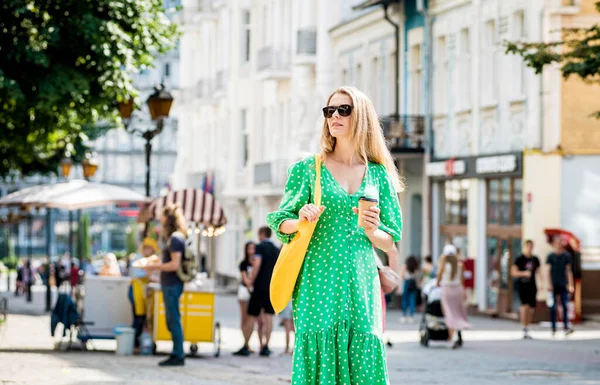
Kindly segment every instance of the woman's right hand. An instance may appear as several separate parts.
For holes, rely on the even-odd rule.
[[[301,221],[305,220],[311,222],[316,222],[324,211],[326,206],[317,206],[313,204],[307,204],[301,208],[299,212],[299,220]]]

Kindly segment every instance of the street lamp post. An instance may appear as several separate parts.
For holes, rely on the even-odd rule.
[[[119,103],[119,112],[125,124],[126,130],[141,137],[145,140],[145,151],[146,173],[145,188],[146,196],[150,198],[150,183],[151,165],[152,139],[161,133],[164,127],[164,120],[168,117],[173,101],[172,95],[165,88],[162,84],[154,88],[153,94],[149,96],[146,102],[152,119],[156,124],[155,128],[143,131],[131,127],[132,117],[134,105],[132,100],[127,100]]]

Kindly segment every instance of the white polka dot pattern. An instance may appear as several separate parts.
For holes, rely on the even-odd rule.
[[[358,218],[351,209],[358,206],[358,199],[363,193],[367,183],[375,185],[379,188],[381,229],[393,236],[395,242],[401,238],[402,218],[397,196],[384,166],[370,163],[368,167],[366,176],[360,189],[352,196],[343,190],[326,168],[322,165],[322,203],[326,208],[319,221],[308,249],[293,295],[294,320],[297,332],[293,363],[292,385],[385,385],[389,383],[386,365],[385,349],[381,339],[382,317],[380,285],[371,243],[362,229],[357,226]],[[277,232],[283,220],[298,219],[299,210],[306,204],[312,201],[312,190],[316,173],[314,156],[297,163],[290,168],[288,180],[279,210],[268,214],[267,221],[282,242],[289,242],[293,236]]]

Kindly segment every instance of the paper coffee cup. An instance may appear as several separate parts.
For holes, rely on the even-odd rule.
[[[363,227],[364,227],[364,224],[363,211],[378,205],[378,199],[362,196],[363,197],[359,198],[358,205],[358,226]]]

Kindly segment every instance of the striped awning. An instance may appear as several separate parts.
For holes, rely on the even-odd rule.
[[[163,207],[169,204],[176,204],[181,208],[186,219],[197,224],[201,224],[210,227],[220,227],[225,225],[227,221],[223,208],[216,200],[213,195],[202,190],[198,189],[184,189],[186,190],[172,191],[164,196],[158,197],[142,209],[138,217],[138,222],[144,222],[154,219],[159,220]]]

